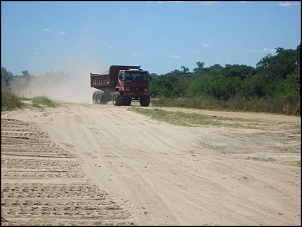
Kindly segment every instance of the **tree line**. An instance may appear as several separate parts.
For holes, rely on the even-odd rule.
[[[206,68],[204,62],[197,62],[197,66],[191,73],[187,67],[181,65],[181,70],[177,70],[161,75],[152,74],[153,79],[150,86],[150,92],[154,95],[168,97],[177,97],[212,98],[222,100],[227,100],[231,98],[239,97],[247,99],[280,97],[295,100],[300,99],[300,45],[294,50],[290,49],[276,48],[276,56],[270,54],[259,61],[255,67],[235,64],[233,65],[228,64],[224,67],[218,64]]]
[[[255,67],[245,65],[233,64],[235,65],[227,64],[223,67],[219,63],[209,67],[205,67],[205,62],[197,62],[197,67],[191,72],[185,66],[165,74],[159,75],[152,73],[152,80],[150,84],[149,92],[153,97],[166,98],[195,98],[207,100],[216,100],[225,101],[237,99],[248,101],[261,99],[268,100],[281,101],[291,106],[295,109],[300,109],[300,44],[294,49],[276,48],[276,55],[269,54],[260,60]],[[25,69],[20,76],[15,76],[5,68],[1,67],[1,83],[2,87],[10,87],[13,81],[18,80],[20,86],[25,86],[33,78]]]
[[[153,73],[153,78],[150,87],[150,92],[154,97],[177,98],[195,98],[225,101],[237,99],[244,100],[266,99],[269,100],[281,100],[290,105],[295,106],[296,109],[300,107],[300,45],[295,49],[276,48],[276,55],[269,54],[260,60],[255,67],[236,64],[232,65],[228,64],[224,67],[218,64],[206,68],[204,62],[197,62],[197,66],[191,73],[188,68],[183,65],[180,70],[175,70],[160,76]]]

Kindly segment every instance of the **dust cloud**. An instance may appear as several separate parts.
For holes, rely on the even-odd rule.
[[[60,71],[54,72],[48,72],[43,75],[37,76],[32,76],[28,78],[17,78],[12,85],[13,89],[18,96],[28,98],[33,98],[37,96],[45,96],[49,98],[54,101],[76,102],[81,103],[92,103],[92,94],[96,89],[90,87],[90,72],[94,71],[83,70],[83,71],[72,72],[74,73]]]
[[[103,61],[93,49],[89,48],[89,44],[81,45],[80,52],[74,52],[73,54],[62,51],[59,54],[52,58],[41,59],[41,61],[33,61],[34,64],[40,64],[39,67],[43,70],[40,74],[26,77],[22,76],[13,81],[12,88],[18,96],[32,99],[33,98],[39,96],[45,96],[54,101],[72,102],[81,103],[92,103],[92,97],[93,93],[97,89],[90,87],[90,73],[104,73],[109,66],[104,66]],[[29,65],[28,68],[33,67],[33,65]],[[81,54],[81,51],[86,53]],[[29,74],[31,74],[29,69]]]

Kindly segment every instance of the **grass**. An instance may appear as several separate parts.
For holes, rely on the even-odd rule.
[[[20,98],[8,91],[2,91],[1,94],[1,110],[4,111],[8,111],[16,109],[25,107],[27,105],[23,103]]]
[[[169,107],[182,107],[189,108],[206,109],[213,110],[236,111],[263,112],[268,113],[273,113],[287,115],[291,115],[300,116],[300,100],[297,100],[290,102],[283,99],[260,99],[248,100],[237,98],[231,99],[227,101],[220,100],[214,99],[192,98],[172,98],[160,97],[156,99],[152,99],[152,105],[160,107],[164,106]]]
[[[34,99],[21,98],[15,95],[9,91],[2,91],[1,94],[1,110],[4,111],[8,111],[16,109],[23,108],[30,106],[37,108],[50,107],[55,107],[59,106],[59,104],[55,102],[54,102],[47,97],[43,96],[39,96],[32,98]],[[31,103],[30,104],[23,102],[26,101],[31,101]]]
[[[153,119],[160,121],[163,121],[172,124],[184,126],[189,126],[189,127],[205,125],[218,126],[223,126],[239,128],[240,127],[246,127],[238,123],[233,123],[227,122],[221,117],[213,117],[200,114],[177,112],[176,112],[161,110],[156,108],[154,109],[149,109],[137,107],[131,107],[127,109],[131,111],[132,111],[149,116]]]
[[[46,107],[55,107],[59,106],[59,104],[55,102],[54,102],[47,97],[45,96],[37,96],[32,99],[32,106],[37,108]]]

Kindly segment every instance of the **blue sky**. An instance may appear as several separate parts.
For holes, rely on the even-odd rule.
[[[1,1],[1,66],[16,75],[21,75],[23,70],[28,70],[30,74],[38,76],[50,71],[81,72],[89,74],[90,72],[99,73],[108,70],[110,65],[116,64],[123,65],[140,65],[151,73],[164,74],[176,69],[181,70],[181,66],[188,67],[190,71],[197,67],[197,62],[204,62],[206,68],[215,64],[242,64],[255,67],[258,62],[268,54],[274,54],[277,47],[282,47],[286,49],[294,49],[301,43],[301,1],[295,1],[213,1],[209,2],[195,1],[164,1],[160,2],[140,1],[90,1],[40,1]]]

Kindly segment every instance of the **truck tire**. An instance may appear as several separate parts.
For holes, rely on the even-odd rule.
[[[121,106],[123,103],[123,99],[122,101],[121,94],[118,92],[114,92],[113,97],[113,105],[117,106]]]
[[[140,105],[143,106],[148,107],[150,103],[150,96],[148,95],[149,96],[144,96],[140,98]]]
[[[98,96],[98,103],[101,104],[107,104],[108,102],[107,98],[104,91],[99,91],[97,98]]]
[[[123,105],[126,106],[130,106],[130,105],[132,101],[132,97],[130,96],[126,96],[128,97],[124,97],[123,101]]]
[[[96,90],[93,94],[92,99],[93,104],[96,104],[97,103],[96,98],[97,92]]]
[[[99,102],[98,101],[99,97],[98,99],[99,95],[99,92],[101,91],[96,91],[93,93],[92,100],[94,104],[98,104]]]
[[[95,91],[93,94],[92,100],[94,104],[107,104],[108,102],[107,98],[104,91]]]

